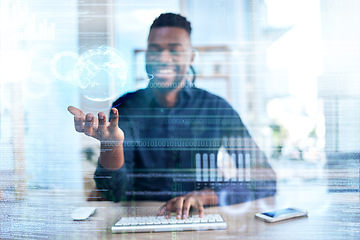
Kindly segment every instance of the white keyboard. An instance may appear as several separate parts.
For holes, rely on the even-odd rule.
[[[175,231],[179,231],[218,230],[222,230],[227,228],[226,223],[220,214],[206,214],[202,219],[197,215],[193,215],[187,219],[181,220],[183,219],[178,220],[175,216],[171,216],[171,218],[167,219],[163,216],[134,217],[125,217],[120,219],[112,228],[112,233],[133,232],[156,232]]]

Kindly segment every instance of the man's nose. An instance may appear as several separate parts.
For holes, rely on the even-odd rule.
[[[158,55],[158,61],[161,62],[171,62],[173,61],[173,57],[169,50],[162,50],[164,51],[160,51]]]

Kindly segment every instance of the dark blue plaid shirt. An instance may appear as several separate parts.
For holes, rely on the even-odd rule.
[[[165,201],[177,196],[193,191],[208,188],[215,190],[219,197],[221,205],[236,203],[274,195],[276,191],[276,184],[275,175],[262,152],[257,147],[236,111],[223,99],[206,91],[187,84],[179,93],[177,105],[169,108],[159,105],[154,96],[151,87],[126,94],[112,104],[120,111],[119,126],[125,133],[124,149],[125,165],[117,171],[109,171],[98,165],[94,178],[98,188],[108,200],[118,201],[123,200],[156,200]],[[229,169],[219,170],[217,155],[221,146],[227,150],[231,157],[233,165],[230,167],[238,171],[230,179],[222,176],[223,172]]]

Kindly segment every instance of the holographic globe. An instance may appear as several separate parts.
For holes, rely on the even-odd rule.
[[[84,97],[93,101],[105,101],[110,100],[119,95],[119,92],[124,86],[127,76],[127,68],[126,63],[117,50],[111,47],[105,46],[101,46],[97,48],[88,50],[80,56],[75,66],[75,72],[78,84]]]

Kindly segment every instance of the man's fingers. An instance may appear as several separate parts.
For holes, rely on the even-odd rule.
[[[118,110],[116,108],[112,108],[111,110],[110,117],[110,128],[114,129],[114,128],[118,127]]]
[[[171,212],[174,211],[176,212],[176,218],[179,219],[187,219],[189,215],[190,208],[193,206],[197,208],[199,213],[199,217],[203,218],[204,214],[204,208],[203,204],[198,198],[191,196],[187,197],[185,196],[180,197],[182,196],[169,200],[164,206],[162,206],[157,215],[159,216],[164,215],[167,219],[171,217]]]
[[[72,106],[70,106],[69,105],[68,110],[73,116],[74,114],[74,126],[76,131],[79,132],[84,132],[84,126],[85,116],[81,110]]]
[[[81,117],[85,116],[83,112],[79,109],[72,106],[70,106],[67,108],[69,112],[75,116],[76,116],[76,115]]]
[[[75,130],[78,132],[84,132],[84,122],[85,118],[80,117],[82,116],[75,115],[74,118],[74,122]]]
[[[168,220],[171,216],[171,214],[174,202],[174,199],[173,199],[169,201],[168,201],[165,206],[165,216]]]
[[[106,121],[106,117],[104,113],[103,112],[99,112],[101,113],[98,113],[98,132],[99,130],[102,135],[106,130],[106,126],[107,122]]]
[[[196,200],[192,197],[189,197],[184,200],[183,207],[183,213],[182,217],[183,219],[187,219],[189,215],[189,211],[192,205],[194,205],[195,201]]]
[[[175,205],[176,213],[176,217],[177,219],[181,219],[182,217],[182,213],[184,198],[182,197],[178,197],[176,200]]]
[[[88,113],[85,118],[84,129],[84,133],[89,136],[93,136],[94,134],[94,118],[93,114],[89,113]]]
[[[201,218],[204,217],[204,207],[202,202],[200,201],[198,201],[198,206],[197,206],[199,214],[200,219]]]
[[[166,214],[166,205],[162,206],[159,210],[157,214],[158,216],[162,216]]]

